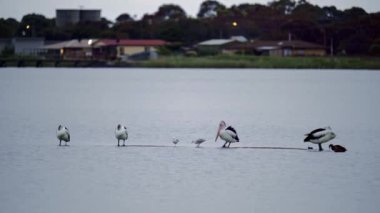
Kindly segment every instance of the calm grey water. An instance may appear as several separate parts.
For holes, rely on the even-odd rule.
[[[372,71],[326,70],[255,70],[223,69],[219,70],[171,69],[62,69],[5,68],[0,70],[0,212],[224,212],[378,212],[376,203],[380,197],[380,147],[378,139],[380,135],[380,72]],[[222,142],[213,142],[220,119],[237,128],[241,143],[230,145],[237,147],[266,146],[304,148],[315,145],[303,143],[303,134],[317,127],[331,126],[338,137],[331,142],[346,146],[349,151],[341,155],[327,151],[321,153],[313,151],[253,149],[220,149]],[[130,134],[127,144],[171,146],[172,136],[181,140],[177,147],[131,147],[117,148],[114,130],[118,123],[126,125]],[[68,126],[72,139],[69,147],[58,147],[55,132],[59,123]],[[190,142],[200,137],[208,139],[202,148],[196,149]]]

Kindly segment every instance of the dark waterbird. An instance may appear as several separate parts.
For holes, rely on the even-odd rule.
[[[345,152],[348,150],[346,148],[340,145],[335,145],[331,144],[330,143],[329,148],[335,152]]]

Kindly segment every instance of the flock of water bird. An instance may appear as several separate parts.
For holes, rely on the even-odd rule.
[[[319,151],[323,151],[322,144],[332,140],[337,136],[332,130],[330,126],[325,128],[319,128],[314,130],[309,133],[305,134],[306,138],[305,137],[304,142],[309,142],[314,144],[318,144]],[[231,126],[227,126],[225,122],[221,121],[216,135],[215,142],[217,141],[219,137],[225,142],[222,148],[229,148],[232,142],[233,143],[239,142],[239,138],[236,130]],[[115,131],[115,136],[118,142],[116,146],[126,146],[125,142],[128,138],[127,127],[120,124],[118,124]],[[57,132],[57,137],[59,141],[59,145],[60,147],[63,140],[66,146],[69,141],[70,143],[70,134],[68,128],[59,124]],[[329,148],[335,152],[345,152],[346,148],[342,146],[330,144]],[[200,138],[191,142],[199,148],[202,143],[206,142],[206,139]],[[180,142],[178,138],[173,138],[172,143],[176,146]],[[124,141],[122,145],[120,145],[120,141]],[[309,149],[313,149],[310,146]]]

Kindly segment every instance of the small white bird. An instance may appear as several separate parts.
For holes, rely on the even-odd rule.
[[[325,143],[335,138],[336,136],[337,135],[333,132],[332,131],[331,127],[327,127],[325,128],[319,128],[314,130],[309,133],[305,134],[306,138],[305,137],[304,142],[310,142],[316,144],[318,144],[319,148],[319,151],[323,151],[321,144],[324,143]]]
[[[226,147],[229,147],[231,143],[239,142],[239,138],[235,129],[231,126],[228,126],[226,129],[226,123],[223,121],[221,121],[219,125],[219,126],[216,137],[215,142],[217,141],[218,137],[219,137],[226,142],[225,143],[222,147],[225,148],[227,143],[228,143],[228,146]]]
[[[61,125],[59,125],[56,134],[59,141],[59,146],[61,146],[61,142],[62,140],[65,141],[65,146],[67,146],[67,142],[70,142],[70,134],[68,128]]]
[[[199,148],[200,144],[201,144],[206,141],[205,139],[201,138],[198,139],[194,141],[191,142],[197,145],[196,147]]]
[[[172,142],[176,147],[176,144],[180,142],[179,139],[178,139],[174,137],[173,138]]]
[[[122,124],[118,124],[118,125],[115,131],[115,136],[118,141],[118,146],[120,146],[119,142],[121,141],[119,140],[123,140],[123,145],[121,146],[125,146],[125,140],[129,139],[128,138],[128,134],[127,129],[126,127],[121,125]]]

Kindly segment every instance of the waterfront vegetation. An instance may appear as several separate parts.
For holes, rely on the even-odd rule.
[[[0,67],[87,67],[135,67],[158,68],[254,68],[297,69],[361,69],[380,70],[380,58],[376,57],[345,57],[341,56],[337,57],[285,57],[263,56],[241,55],[225,55],[206,56],[185,56],[181,55],[161,56],[155,60],[132,61],[122,62],[124,61],[108,61],[86,60],[46,60],[30,57],[16,57],[0,58]]]
[[[380,62],[379,58],[365,57],[281,57],[259,56],[235,55],[217,55],[215,56],[190,57],[180,56],[169,56],[161,57],[157,59],[148,61],[142,61],[134,63],[134,66],[141,67],[182,68],[276,68],[307,69],[311,68],[316,69],[380,69]]]

